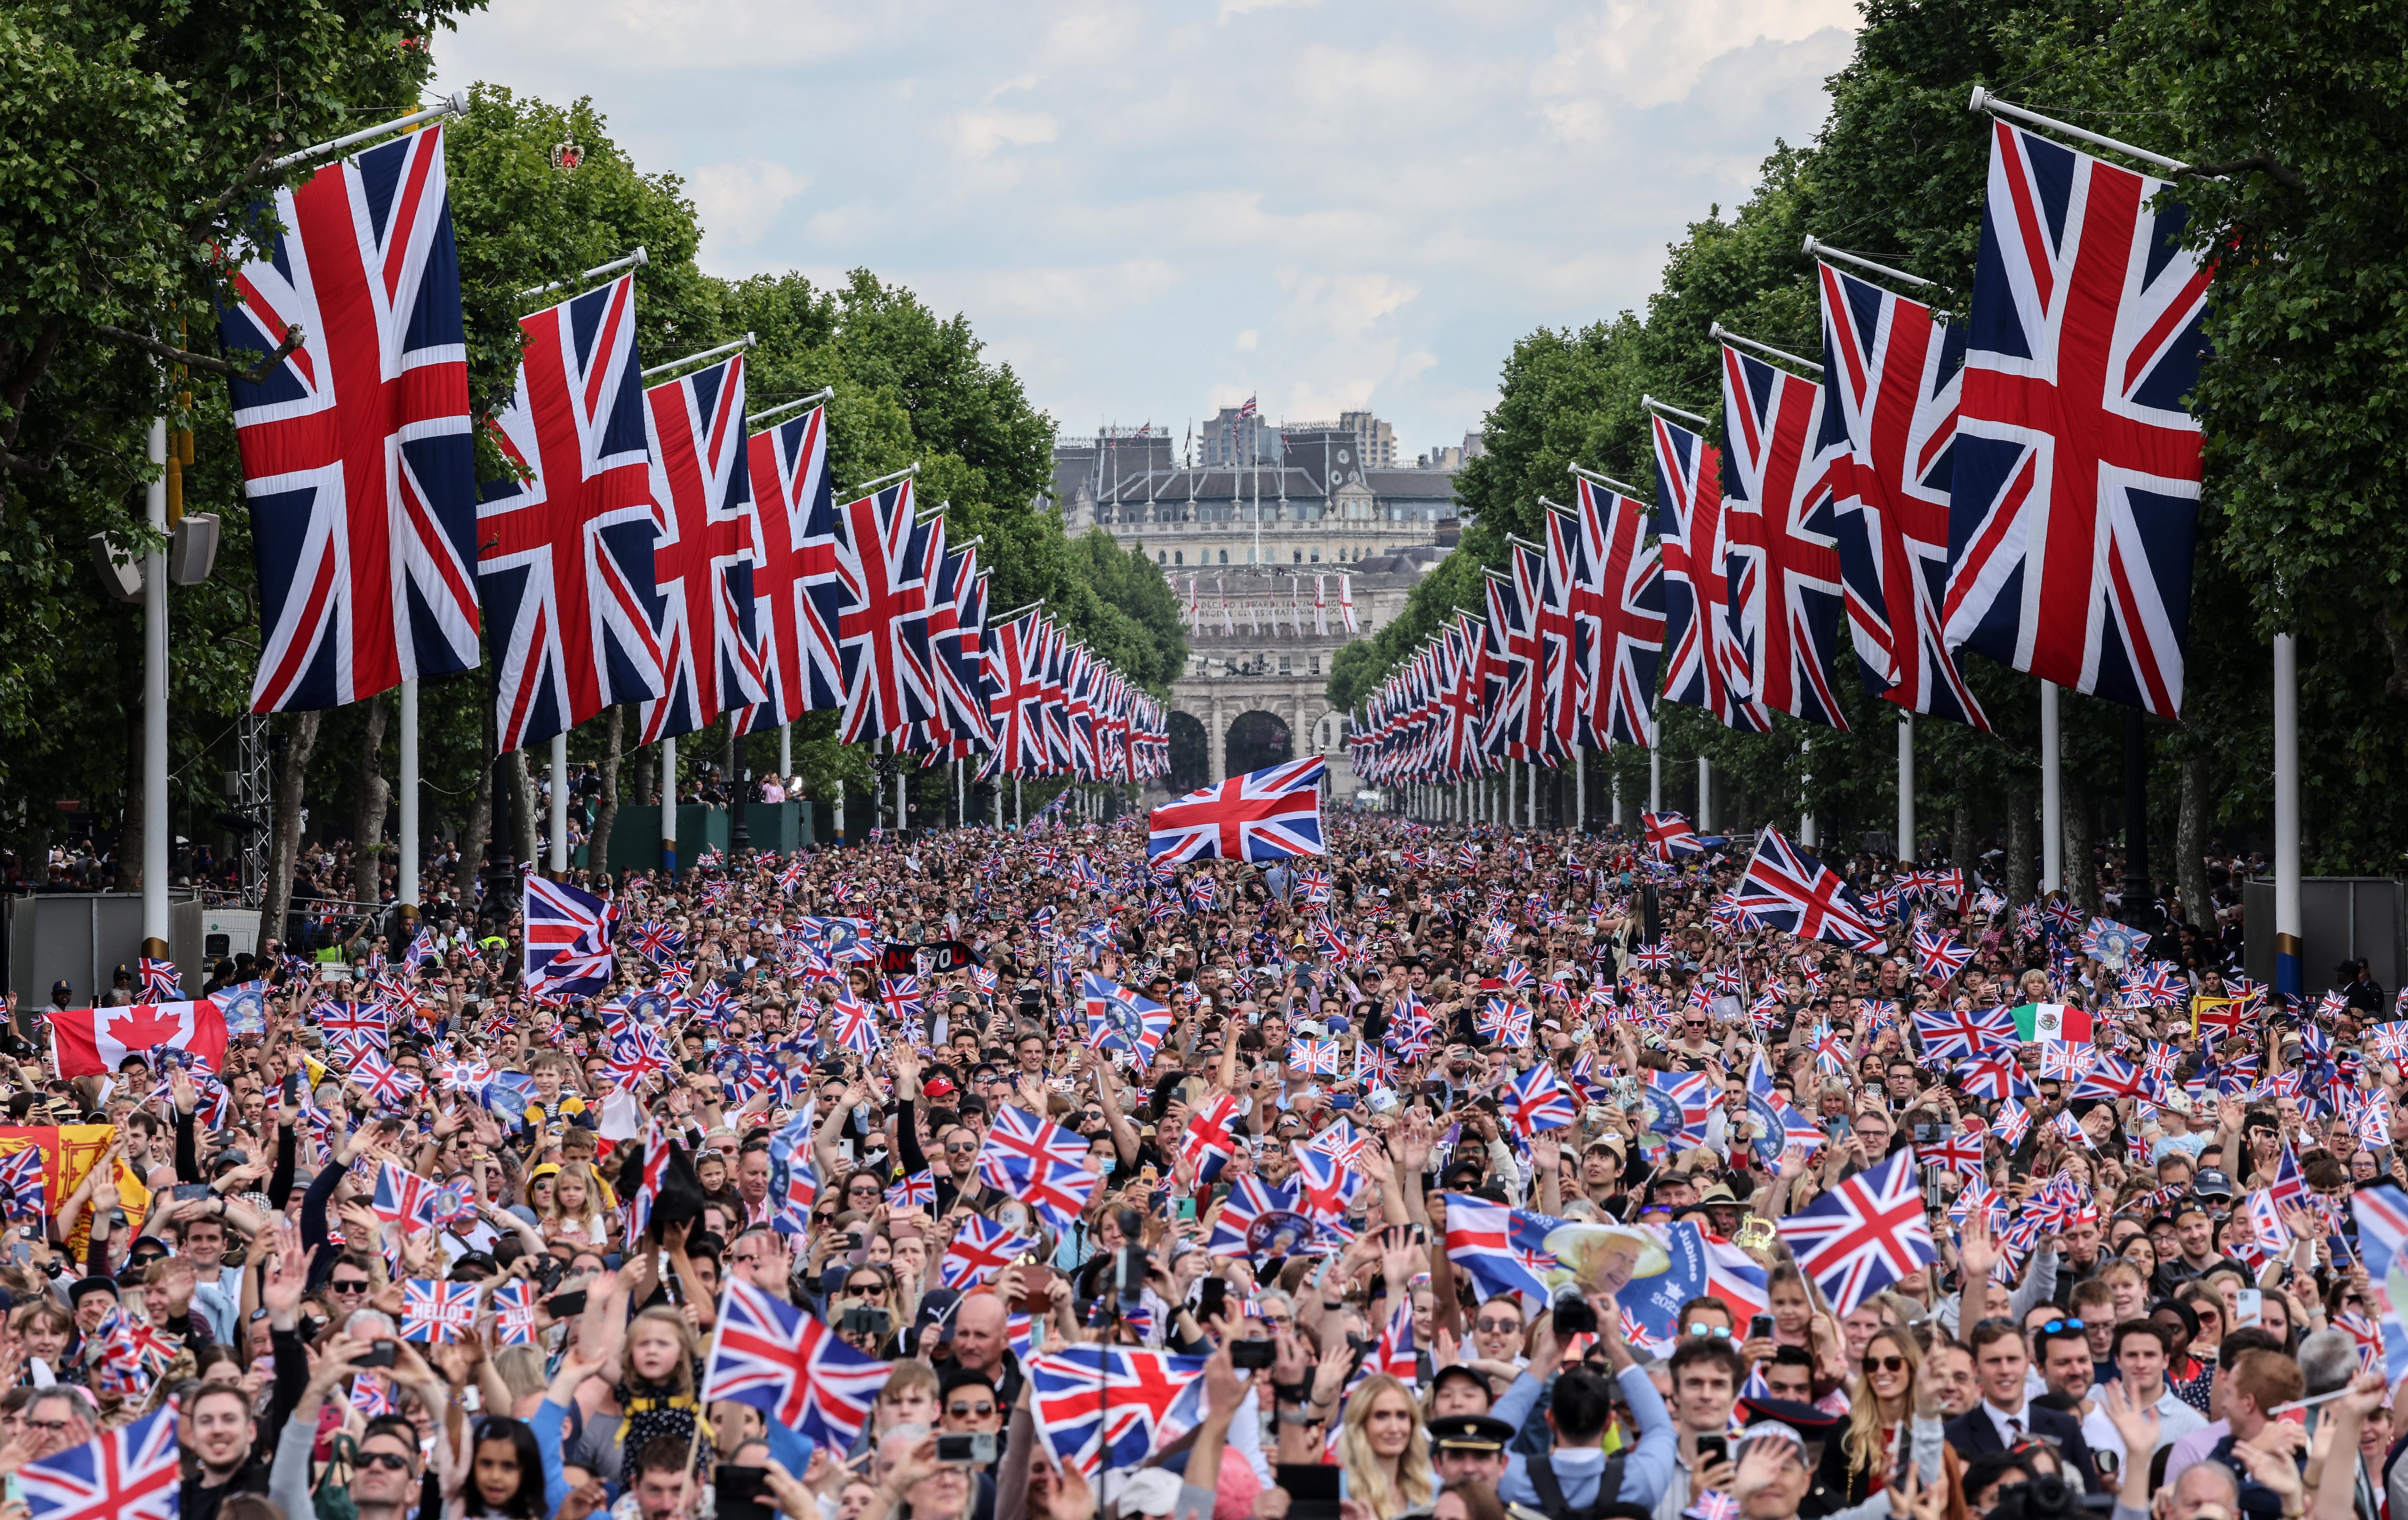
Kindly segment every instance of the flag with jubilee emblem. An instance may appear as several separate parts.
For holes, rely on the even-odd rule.
[[[476,523],[479,586],[485,600],[499,750],[511,752],[572,728],[609,706],[657,698],[663,691],[653,565],[657,526],[635,331],[635,283],[632,274],[520,320],[525,340],[512,400],[494,421],[496,441],[517,474],[483,484]]]
[[[236,301],[220,310],[221,339],[229,351],[272,352],[294,325],[304,340],[256,386],[236,380],[230,386],[259,577],[263,639],[251,701],[253,712],[325,709],[363,700],[408,680],[464,671],[479,662],[476,491],[460,281],[440,126],[429,126],[318,169],[274,198],[280,233],[233,273]]]

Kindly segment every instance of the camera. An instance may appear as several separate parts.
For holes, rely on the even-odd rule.
[[[2070,1486],[2059,1473],[2040,1473],[2026,1484],[2001,1488],[1990,1512],[1990,1520],[2071,1520],[2085,1511],[2079,1491]]]
[[[940,1464],[985,1466],[996,1461],[996,1439],[992,1431],[958,1434],[939,1434],[937,1438],[937,1459]]]
[[[1262,1370],[1267,1370],[1272,1367],[1277,1351],[1276,1342],[1267,1339],[1241,1339],[1230,1341],[1231,1364],[1234,1369]]]
[[[1577,1335],[1598,1333],[1598,1320],[1594,1307],[1576,1290],[1571,1290],[1557,1298],[1552,1306],[1551,1314],[1553,1331],[1559,1344]]]
[[[1918,1146],[1937,1145],[1945,1138],[1944,1126],[1939,1124],[1919,1122],[1913,1126],[1913,1140]]]

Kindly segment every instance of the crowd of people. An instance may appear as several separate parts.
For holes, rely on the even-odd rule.
[[[16,1477],[172,1406],[185,1520],[681,1519],[781,1513],[795,1520],[1087,1520],[1102,1512],[1225,1520],[1498,1520],[1515,1504],[1570,1520],[1967,1520],[2112,1510],[2122,1520],[2386,1520],[2398,1455],[2384,1355],[2387,1250],[2352,1207],[2397,1183],[2402,1027],[2361,995],[2289,1007],[2224,964],[2157,961],[2060,903],[2012,907],[1975,877],[1925,870],[1856,880],[1895,954],[1806,941],[1730,912],[1744,850],[1664,861],[1617,829],[1581,835],[1332,816],[1326,859],[1148,865],[1143,821],[932,834],[686,871],[580,878],[609,899],[610,982],[584,998],[530,997],[524,925],[439,914],[325,961],[284,951],[209,968],[209,991],[264,981],[265,1012],[214,1068],[150,1044],[103,1076],[62,1077],[34,1009],[7,1076],[13,1125],[113,1126],[103,1154],[49,1193],[18,1176],[0,1252],[0,1470]],[[759,1326],[763,1295],[843,1348],[769,1391],[714,1398],[723,1328]],[[1873,1266],[1835,1276],[1791,1226],[1895,1163],[1912,1187]],[[1068,1366],[1118,1367],[1134,1391],[1120,1424],[1052,1389]],[[1671,1303],[1662,1287],[1700,1253],[1713,1268]]]

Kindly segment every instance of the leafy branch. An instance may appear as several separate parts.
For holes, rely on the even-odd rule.
[[[172,363],[179,364],[198,371],[223,376],[253,386],[264,384],[270,374],[306,341],[306,332],[299,323],[290,324],[280,344],[257,365],[246,369],[226,360],[184,350],[135,332],[105,323],[93,323],[93,331]]]

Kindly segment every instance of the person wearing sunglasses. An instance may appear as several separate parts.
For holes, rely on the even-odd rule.
[[[1899,1461],[1911,1447],[1925,1483],[1939,1481],[1944,1438],[1939,1387],[1924,1377],[1920,1346],[1911,1334],[1885,1325],[1869,1338],[1856,1358],[1847,1423],[1840,1438],[1825,1443],[1818,1481],[1838,1508],[1860,1503],[1898,1471]]]

